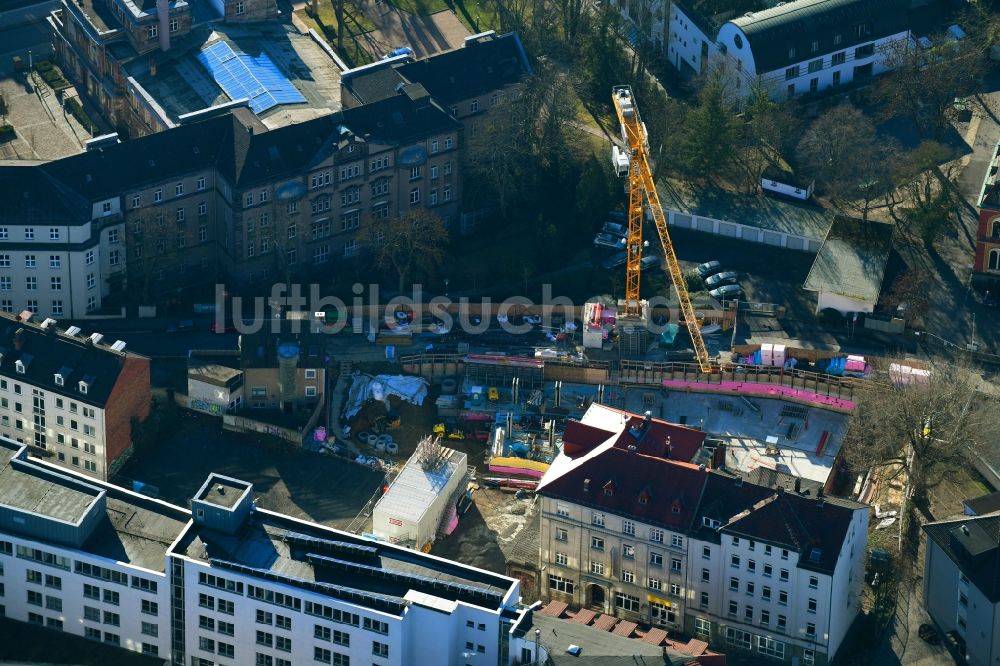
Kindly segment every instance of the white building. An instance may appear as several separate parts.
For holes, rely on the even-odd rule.
[[[28,311],[16,316],[0,312],[0,435],[31,446],[36,453],[44,452],[55,463],[99,479],[108,479],[131,453],[133,421],[146,419],[150,408],[150,359],[126,351],[125,343],[94,334],[84,337],[76,327],[62,331],[51,318],[36,324]]]
[[[0,439],[0,560],[6,616],[169,659],[176,665],[255,664],[275,666],[298,664],[427,664],[508,663],[510,629],[518,617],[519,585],[516,580],[389,544],[375,541],[255,508],[251,484],[212,474],[193,499],[191,512],[27,458],[25,448]]]
[[[437,452],[424,450],[419,446],[375,506],[372,514],[374,534],[380,538],[410,546],[420,550],[432,543],[440,529],[448,527],[447,523],[457,521],[456,506],[457,501],[468,485],[468,467],[466,454],[446,447],[434,446]]]
[[[569,423],[564,434],[564,448],[540,483],[542,596],[644,623],[659,625],[700,637],[722,651],[741,649],[791,663],[825,664],[832,660],[859,608],[867,535],[868,507],[853,502],[750,484],[727,474],[669,458],[675,449],[687,447],[688,429],[594,405],[579,424]]]
[[[11,313],[26,309],[42,316],[81,318],[100,307],[105,297],[123,284],[125,263],[124,226],[119,196],[96,202],[87,201],[30,173],[8,172],[0,185],[23,194],[6,202],[0,226],[0,311]],[[67,210],[77,211],[75,217],[67,217]]]
[[[911,31],[911,0],[795,0],[733,18],[726,16],[704,16],[688,3],[671,2],[665,50],[668,61],[685,76],[703,75],[713,62],[725,62],[736,76],[734,80],[739,94],[746,95],[752,83],[759,82],[766,86],[775,100],[820,91],[879,75],[890,68],[887,58],[896,44],[915,43]],[[628,3],[623,3],[623,13],[628,17]],[[655,43],[658,36],[650,34],[649,39]]]
[[[956,641],[970,666],[985,666],[1000,662],[1000,513],[995,512],[984,516],[949,519],[924,525],[923,529],[927,537],[925,550],[923,600],[928,613],[941,631],[956,636]]]

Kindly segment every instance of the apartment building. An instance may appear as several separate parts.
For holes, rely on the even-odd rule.
[[[1000,662],[1000,512],[979,516],[963,516],[926,524],[922,527],[927,538],[924,559],[923,603],[937,627],[952,638],[970,666],[984,666]]]
[[[360,252],[363,220],[397,215],[420,205],[433,210],[449,223],[457,219],[462,194],[459,149],[462,125],[414,84],[376,103],[269,131],[249,109],[241,108],[137,139],[47,163],[0,166],[0,190],[13,205],[0,230],[2,240],[14,240],[0,249],[0,305],[12,312],[27,309],[44,315],[80,317],[99,309],[108,297],[128,290],[132,299],[147,303],[159,296],[175,296],[179,290],[223,281],[235,287],[269,279],[291,279],[325,272]]]
[[[995,147],[985,175],[978,201],[979,216],[974,254],[972,280],[978,284],[996,290],[996,285],[1000,278],[1000,183],[996,177],[1000,166],[1000,142]]]
[[[175,665],[253,664],[272,666],[311,663],[434,664],[509,663],[511,629],[518,616],[518,584],[514,579],[255,508],[252,484],[212,474],[193,498],[189,511],[29,459],[25,448],[0,438],[0,578],[4,583],[3,610],[7,616],[170,660]]]
[[[62,332],[54,320],[48,319],[36,324],[28,311],[15,316],[0,312],[0,435],[25,444],[55,464],[97,479],[108,479],[132,453],[133,421],[143,421],[149,413],[151,397],[149,359],[126,351],[124,342],[106,340],[98,332],[86,338],[74,326]]]
[[[540,483],[542,597],[697,636],[719,649],[738,649],[789,663],[825,664],[832,660],[859,608],[868,517],[868,507],[808,491],[789,491],[746,483],[741,477],[685,462],[687,449],[698,448],[704,433],[594,404],[580,422],[566,425],[563,450]]]

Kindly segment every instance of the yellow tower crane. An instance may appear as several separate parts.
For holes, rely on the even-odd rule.
[[[709,374],[713,368],[699,327],[682,272],[678,263],[653,178],[648,159],[649,148],[646,128],[639,115],[630,85],[613,88],[613,100],[627,151],[626,155],[619,154],[616,146],[613,150],[613,158],[618,175],[629,175],[629,202],[626,274],[625,316],[641,316],[640,291],[644,197],[652,214],[678,300],[684,323],[687,327],[701,371]]]

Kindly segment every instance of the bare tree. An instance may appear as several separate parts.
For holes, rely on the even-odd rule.
[[[761,178],[768,167],[780,163],[782,148],[793,124],[794,120],[784,107],[770,99],[767,88],[759,82],[752,82],[749,95],[744,105],[741,149],[735,157],[744,179],[744,189],[752,194],[760,191]]]
[[[151,213],[142,218],[133,220],[126,228],[126,240],[127,256],[126,265],[127,287],[132,298],[145,303],[150,302],[156,290],[157,283],[166,278],[167,272],[174,268],[178,253],[184,247],[179,244],[179,235],[185,232],[184,228],[172,223],[165,222],[163,213]]]
[[[373,256],[374,265],[380,269],[393,271],[398,279],[398,291],[402,293],[408,279],[418,270],[428,274],[434,273],[443,261],[448,240],[448,231],[440,216],[424,208],[415,208],[399,216],[371,220],[365,227],[366,243]]]
[[[956,470],[967,468],[984,450],[985,445],[992,442],[997,434],[995,400],[978,391],[980,378],[966,365],[942,360],[933,364],[927,382],[868,384],[858,394],[857,403],[844,444],[844,453],[849,464],[860,472],[876,467],[885,482],[902,478],[908,489],[907,499],[923,501],[929,488]]]
[[[822,113],[807,129],[796,149],[797,159],[803,171],[818,180],[837,205],[861,215],[865,221],[877,201],[884,199],[885,193],[895,189],[894,174],[891,166],[900,153],[896,143],[890,138],[878,136],[875,126],[870,118],[847,102]]]

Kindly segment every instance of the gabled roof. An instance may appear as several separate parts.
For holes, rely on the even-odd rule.
[[[974,515],[980,516],[995,512],[1000,510],[1000,491],[969,499],[963,501],[963,505]]]
[[[409,62],[400,66],[399,71],[409,81],[421,83],[436,100],[447,105],[515,83],[531,73],[532,69],[518,35],[513,32],[498,36],[486,34],[477,39],[469,38],[462,47],[422,60]]]
[[[752,50],[758,75],[790,66],[809,59],[852,47],[907,30],[910,0],[796,0],[743,16],[730,21],[743,31]],[[812,50],[813,41],[817,42],[817,51]],[[857,27],[863,25],[868,27],[859,32]],[[795,55],[790,57],[790,51],[793,47]]]
[[[1000,602],[1000,512],[976,517],[963,517],[925,524],[923,528],[926,533],[957,566],[976,588],[994,604]]]
[[[0,312],[0,375],[21,380],[88,405],[104,406],[113,389],[127,355],[137,356],[128,352],[117,352],[108,346],[115,338],[107,338],[99,344],[93,344],[90,339],[66,335],[52,328],[46,331],[34,323],[17,321],[13,315]],[[79,381],[87,382],[86,394],[79,391]],[[63,378],[62,385],[57,384],[55,377],[58,372]],[[23,374],[17,370],[19,360],[24,368]]]

